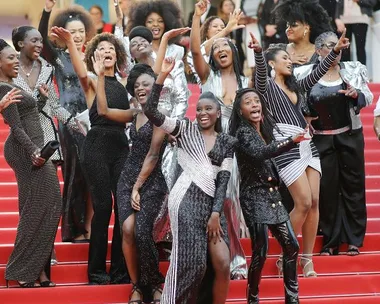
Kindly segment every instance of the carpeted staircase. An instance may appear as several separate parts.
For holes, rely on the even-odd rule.
[[[380,148],[380,144],[372,131],[374,105],[361,111],[364,127],[365,140],[366,176],[368,221],[366,238],[360,256],[350,257],[345,254],[346,247],[341,248],[340,256],[314,257],[315,268],[320,276],[316,278],[300,279],[300,289],[301,303],[305,304],[310,303],[336,304],[341,303],[361,303],[365,304],[380,303]],[[0,304],[35,303],[61,304],[110,303],[127,303],[130,289],[129,285],[87,286],[87,266],[88,244],[80,244],[62,243],[59,229],[56,239],[55,248],[59,265],[52,267],[52,280],[59,285],[54,288],[20,289],[14,281],[7,289],[4,277],[5,266],[12,249],[15,238],[18,220],[17,187],[14,174],[7,164],[3,156],[3,150],[4,142],[8,134],[8,128],[1,120],[0,125]],[[269,257],[263,271],[263,279],[260,286],[261,304],[277,304],[284,303],[282,278],[278,278],[275,262],[280,251],[280,247],[272,237],[270,243]],[[231,281],[227,304],[245,304],[246,281]],[[188,117],[195,118],[195,105],[199,95],[199,90],[194,86],[189,86],[193,93],[189,102]],[[380,84],[371,84],[370,88],[375,95],[374,104],[380,96]],[[242,239],[246,255],[250,257],[251,252],[249,239]],[[317,255],[320,250],[322,243],[321,237],[318,237],[314,251]],[[168,262],[162,261],[161,270],[165,273],[168,267]],[[62,181],[60,169],[58,173]],[[112,228],[113,216],[110,223]]]

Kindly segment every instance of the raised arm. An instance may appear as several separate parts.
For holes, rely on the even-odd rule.
[[[190,49],[192,54],[194,67],[196,72],[200,78],[201,84],[206,82],[210,72],[210,68],[208,64],[205,60],[202,54],[201,47],[200,30],[201,16],[206,12],[207,8],[207,0],[201,0],[195,5],[195,9],[193,17],[192,27],[190,35]]]
[[[73,66],[74,70],[78,76],[79,79],[86,96],[87,104],[88,108],[91,108],[92,104],[95,94],[96,85],[95,80],[89,77],[84,63],[80,53],[77,49],[72,36],[70,32],[66,29],[57,27],[53,27],[52,30],[53,35],[59,37],[66,45],[68,49]]]
[[[245,25],[239,25],[239,22],[241,18],[242,18],[244,14],[243,13],[240,9],[235,9],[234,12],[230,14],[229,21],[225,28],[223,30],[212,37],[205,42],[204,46],[206,54],[209,55],[213,42],[218,39],[226,37],[236,30],[241,29],[245,27]]]
[[[342,34],[340,38],[335,46],[330,52],[317,66],[309,75],[302,79],[298,81],[299,85],[306,91],[308,91],[325,75],[336,59],[342,50],[349,47],[349,39],[345,37],[346,33],[346,28]]]
[[[58,54],[58,53],[55,47],[54,47],[49,39],[48,34],[48,28],[51,12],[56,2],[57,1],[51,0],[46,0],[44,10],[43,10],[39,25],[38,30],[41,34],[43,39],[43,47],[42,54],[41,54],[47,61],[51,63],[57,58]]]
[[[259,93],[264,94],[266,93],[268,84],[267,69],[267,65],[265,59],[263,55],[262,48],[259,42],[255,37],[252,32],[250,32],[251,40],[248,45],[248,47],[252,49],[254,54],[256,68],[254,84]]]
[[[140,198],[139,191],[152,172],[155,168],[159,159],[163,143],[166,133],[161,129],[157,127],[154,127],[153,134],[149,151],[144,160],[142,168],[134,185],[132,192],[132,207],[136,210],[140,210]]]

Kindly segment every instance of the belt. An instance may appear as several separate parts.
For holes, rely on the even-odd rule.
[[[313,134],[314,133],[316,135],[335,135],[343,133],[350,130],[350,126],[346,126],[338,129],[330,130],[314,130]]]

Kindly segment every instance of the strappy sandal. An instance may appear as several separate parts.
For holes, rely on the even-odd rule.
[[[45,280],[47,281],[43,281],[41,282],[40,280],[40,286],[45,288],[48,287],[55,287],[56,285],[55,283],[49,280]]]
[[[339,248],[323,248],[325,249],[321,250],[320,255],[323,256],[327,256],[338,255],[339,253]]]
[[[40,286],[40,285],[33,281],[34,282],[27,282],[21,283],[17,281],[18,284],[20,288],[39,288]]]
[[[153,287],[152,292],[152,296],[153,300],[152,300],[151,304],[156,304],[154,303],[158,304],[161,303],[161,299],[154,299],[154,297],[156,293],[157,292],[158,292],[162,295],[163,290],[161,286],[162,285],[155,285],[157,286]]]
[[[134,303],[137,304],[143,304],[142,299],[137,300],[131,300],[132,297],[135,292],[139,294],[141,297],[142,298],[143,296],[143,294],[141,290],[138,286],[138,285],[132,282],[131,283],[133,287],[130,293],[128,304]]]
[[[282,277],[283,273],[283,258],[282,253],[277,260],[276,262],[276,266],[278,271],[278,276],[281,277]]]
[[[303,254],[300,259],[299,264],[302,267],[303,275],[306,278],[313,277],[317,277],[317,273],[314,270],[314,268],[312,258],[312,254]],[[302,262],[305,262],[304,266],[303,264],[302,266]],[[309,270],[307,270],[307,268],[312,268]]]
[[[350,256],[356,256],[360,254],[360,253],[359,249],[355,246],[349,245],[349,247],[347,251],[347,255]]]

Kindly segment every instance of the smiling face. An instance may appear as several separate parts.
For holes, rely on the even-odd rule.
[[[151,45],[146,39],[142,37],[136,36],[130,42],[130,51],[132,58],[139,60],[140,58],[145,57],[150,54],[152,53],[152,49]]]
[[[135,83],[134,86],[134,94],[137,101],[139,103],[143,106],[144,105],[145,105],[150,95],[155,79],[151,76],[147,74],[142,74],[137,78]]]
[[[332,36],[327,37],[322,45],[322,48],[317,50],[317,54],[324,58],[328,55],[338,42],[338,38],[336,36],[332,35]],[[333,64],[333,66],[337,65],[340,61],[341,57],[341,52],[336,59]]]
[[[310,31],[310,26],[299,21],[297,21],[293,23],[287,23],[286,34],[289,41],[290,42],[297,42],[302,40],[306,38],[309,39]]]
[[[18,42],[18,44],[22,53],[32,60],[37,60],[41,53],[43,46],[43,40],[41,35],[39,31],[35,29],[32,29],[26,33],[26,35],[23,41]]]
[[[65,27],[71,34],[73,37],[74,42],[78,51],[82,51],[84,45],[86,41],[86,32],[85,25],[79,20],[74,20],[69,22],[68,22]]]
[[[219,118],[221,114],[216,104],[213,100],[207,98],[203,98],[198,101],[196,109],[196,117],[198,125],[204,130],[207,130],[214,127],[218,118]]]
[[[215,40],[213,44],[213,57],[217,65],[221,68],[226,68],[232,65],[233,63],[233,55],[232,50],[226,38],[222,38]]]
[[[19,60],[16,52],[13,48],[9,47],[5,47],[0,53],[0,68],[4,76],[11,79],[17,77],[19,68]]]
[[[208,28],[207,33],[207,39],[209,39],[211,38],[220,32],[225,28],[225,24],[224,23],[220,18],[217,18],[212,21],[211,22]]]
[[[270,60],[268,63],[271,67],[275,69],[276,75],[289,76],[292,74],[292,62],[290,58],[290,55],[285,51],[281,50],[279,51],[278,51],[274,57],[274,60]]]
[[[155,40],[160,40],[165,31],[165,26],[164,19],[158,14],[154,12],[149,15],[148,16],[145,22],[145,26],[152,31],[154,41]]]
[[[242,117],[246,120],[252,125],[258,127],[261,121],[262,117],[262,105],[259,96],[254,92],[246,92],[241,98],[240,110],[241,112]]]
[[[114,67],[116,63],[117,59],[116,51],[115,50],[115,46],[111,43],[107,41],[102,41],[98,44],[97,49],[99,51],[101,58],[104,58],[104,65],[106,69],[109,69]]]

